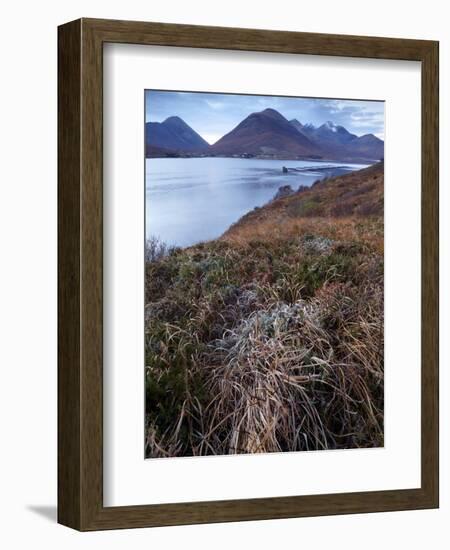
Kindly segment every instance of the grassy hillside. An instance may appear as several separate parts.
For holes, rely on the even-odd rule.
[[[270,228],[269,235],[274,229],[282,234],[286,232],[292,223],[307,218],[326,218],[325,224],[335,223],[335,218],[353,217],[360,218],[379,218],[383,215],[384,197],[384,166],[382,162],[365,169],[329,179],[318,181],[309,188],[302,188],[296,193],[287,197],[272,202],[262,208],[256,208],[244,216],[225,233],[226,238],[236,238],[240,235],[244,238],[247,231],[251,236],[261,238],[263,234],[258,234],[258,226],[263,227],[266,222]]]
[[[287,451],[381,446],[383,442],[383,168],[379,165],[359,172],[317,183],[313,188],[273,202],[246,215],[219,239],[185,249],[167,250],[154,240],[148,245],[146,269],[146,453],[148,457]]]

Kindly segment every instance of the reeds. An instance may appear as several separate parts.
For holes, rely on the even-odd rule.
[[[146,452],[147,457],[274,452],[383,446],[383,287],[382,220],[347,218],[338,219],[291,219],[276,229],[260,231],[264,222],[229,232],[223,239],[182,250],[171,250],[149,256],[146,266]]]

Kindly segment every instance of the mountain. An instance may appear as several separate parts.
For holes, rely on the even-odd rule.
[[[344,145],[354,140],[357,136],[347,131],[343,126],[337,125],[330,121],[328,121],[317,128],[313,132],[315,139],[319,142],[324,146],[328,145]]]
[[[317,128],[311,124],[302,125],[296,118],[290,121],[291,126],[322,149],[326,157],[338,160],[381,160],[384,156],[384,142],[372,134],[367,134],[359,137],[351,133],[345,128],[330,121],[328,121]]]
[[[305,126],[296,119],[293,119],[288,122],[292,125],[290,126],[292,126],[301,133],[302,133],[306,135],[305,131],[304,133]]]
[[[289,156],[294,158],[303,156],[312,157],[320,157],[322,153],[321,148],[291,125],[287,119],[276,110],[268,108],[263,111],[252,113],[247,117],[230,132],[217,141],[208,151],[218,155],[240,155],[244,154],[261,155]]]
[[[153,151],[161,149],[171,151],[199,151],[207,149],[209,145],[205,140],[178,116],[171,116],[161,123],[157,122],[146,122],[146,139],[147,157]]]
[[[324,148],[345,145],[357,138],[357,136],[349,132],[341,125],[337,125],[330,120],[318,127],[311,124],[302,124],[296,119],[294,119],[288,122],[301,133]]]
[[[367,134],[357,138],[351,142],[349,148],[349,152],[356,157],[372,159],[379,160],[384,158],[384,141],[380,139],[372,134]]]

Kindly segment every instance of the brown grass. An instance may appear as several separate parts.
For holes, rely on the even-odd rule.
[[[339,241],[361,243],[368,245],[381,255],[384,253],[384,241],[383,220],[379,217],[364,219],[355,216],[351,217],[332,218],[322,217],[300,218],[285,218],[279,217],[256,220],[252,223],[235,226],[224,234],[222,240],[241,246],[252,241],[271,241],[296,238],[306,235],[316,235]]]
[[[218,240],[181,250],[163,250],[152,242],[146,267],[146,457],[249,453],[373,447],[383,445],[384,378],[383,373],[383,226],[382,215],[363,216],[354,212],[344,216],[293,216],[285,204],[294,204],[299,196],[275,202],[244,217]],[[360,193],[355,192],[359,210],[365,203]],[[369,170],[362,182],[374,174]]]

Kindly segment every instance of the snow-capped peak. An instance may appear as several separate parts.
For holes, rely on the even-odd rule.
[[[337,132],[338,128],[338,126],[334,123],[331,121],[327,121],[325,124],[325,126],[333,132]]]

